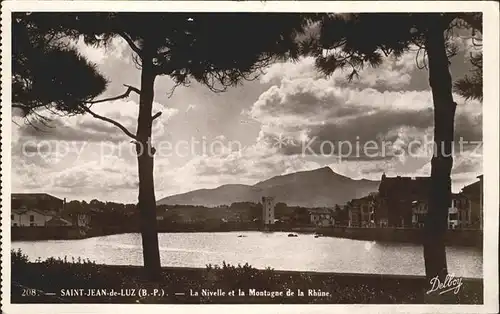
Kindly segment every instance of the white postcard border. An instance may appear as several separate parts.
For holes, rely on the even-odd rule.
[[[1,241],[2,255],[2,311],[8,314],[21,313],[107,313],[111,312],[132,313],[136,311],[180,313],[192,312],[231,313],[302,313],[308,312],[321,313],[331,312],[362,313],[368,312],[417,313],[435,312],[444,313],[491,313],[498,312],[498,269],[499,173],[499,27],[499,4],[493,1],[304,1],[247,1],[243,2],[227,1],[29,1],[19,0],[2,2],[2,85],[1,132],[2,138],[1,173],[2,237]],[[484,99],[483,104],[483,132],[484,206],[484,234],[483,259],[484,305],[245,305],[183,305],[63,304],[10,304],[10,234],[9,213],[11,186],[10,170],[11,166],[11,106],[7,105],[11,102],[10,88],[11,80],[10,14],[15,11],[134,11],[139,12],[162,11],[199,11],[218,12],[240,11],[269,12],[378,12],[382,11],[393,12],[483,12]]]

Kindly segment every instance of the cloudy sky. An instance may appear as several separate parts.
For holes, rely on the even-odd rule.
[[[276,175],[328,166],[337,173],[354,178],[380,179],[383,172],[389,175],[425,176],[430,174],[430,148],[425,144],[432,140],[433,111],[426,70],[417,68],[416,52],[410,52],[399,59],[387,58],[378,69],[367,68],[351,84],[345,80],[346,73],[339,72],[328,78],[317,73],[312,59],[304,58],[299,61],[273,64],[257,79],[217,95],[199,84],[177,88],[169,98],[173,85],[168,76],[156,79],[154,111],[162,111],[163,115],[153,123],[153,142],[157,148],[155,163],[156,198],[201,188],[211,188],[230,183],[252,184]],[[137,198],[137,163],[130,139],[111,124],[85,115],[72,117],[53,117],[52,127],[40,132],[22,124],[12,126],[12,191],[17,192],[44,192],[69,199],[90,200],[96,198],[104,201],[135,202]],[[482,104],[476,101],[465,101],[457,96],[456,137],[468,142],[461,151],[457,149],[452,177],[454,191],[473,181],[482,171],[482,149],[476,149],[482,138]],[[103,97],[119,95],[124,91],[123,83],[139,86],[139,72],[132,60],[131,52],[124,41],[117,39],[106,49],[87,47],[81,42],[75,43],[83,55],[96,64],[111,83]],[[98,113],[117,120],[135,133],[139,97],[134,94],[127,99],[95,105],[93,109]],[[461,77],[469,70],[467,57],[472,50],[469,39],[455,38],[461,52],[452,59],[451,69],[454,80]],[[340,146],[340,142],[351,143],[351,152]],[[363,149],[368,141],[373,141],[369,152]]]

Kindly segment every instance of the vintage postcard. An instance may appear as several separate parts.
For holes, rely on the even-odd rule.
[[[499,4],[493,1],[419,2],[343,1],[6,1],[2,3],[1,187],[2,313],[34,313],[187,312],[315,313],[319,312],[498,313],[499,136]]]

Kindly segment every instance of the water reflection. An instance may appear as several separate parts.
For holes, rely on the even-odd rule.
[[[160,255],[163,266],[204,267],[208,264],[220,264],[224,261],[231,264],[246,263],[258,268],[270,267],[275,269],[290,270],[337,272],[395,274],[424,275],[423,249],[421,245],[401,243],[388,243],[325,237],[316,238],[311,234],[301,234],[297,237],[287,237],[288,233],[278,232],[269,233],[253,232],[228,232],[226,233],[164,233],[159,235]],[[88,258],[96,263],[130,265],[142,265],[142,250],[140,234],[122,234],[79,240],[22,242],[13,242],[12,247],[21,249],[33,260],[39,257],[43,259],[49,257]],[[448,247],[447,252],[449,271],[457,276],[472,277],[482,277],[482,251],[473,248],[461,247]]]

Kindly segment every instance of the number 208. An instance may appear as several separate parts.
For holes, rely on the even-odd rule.
[[[22,292],[22,296],[37,296],[38,294],[36,289],[23,289]]]

